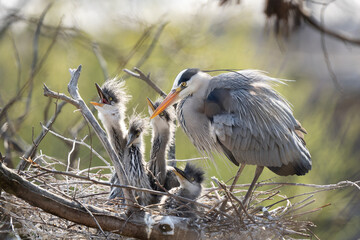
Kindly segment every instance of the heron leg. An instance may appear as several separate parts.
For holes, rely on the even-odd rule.
[[[246,206],[248,203],[249,198],[258,179],[262,172],[264,168],[264,166],[257,166],[256,168],[255,175],[251,184],[245,196],[243,201],[243,205]]]
[[[246,164],[241,164],[236,174],[232,184],[230,187],[229,191],[232,192],[235,186],[235,185],[237,182]],[[220,210],[223,211],[225,209],[227,202],[228,201],[224,201],[220,207]]]
[[[237,183],[238,180],[240,175],[241,175],[242,172],[246,164],[241,164],[234,179],[232,184],[229,190],[230,192],[233,191],[234,188],[236,183]]]

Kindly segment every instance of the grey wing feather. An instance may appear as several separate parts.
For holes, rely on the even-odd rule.
[[[271,86],[275,84],[282,83],[280,80],[269,77],[257,71],[251,70],[246,70],[238,72],[222,74],[213,78],[210,83],[204,109],[205,113],[210,120],[219,144],[231,161],[235,158],[238,163],[252,164],[269,167],[273,171],[281,175],[286,175],[295,174],[302,175],[311,169],[311,161],[309,152],[306,148],[302,133],[307,133],[294,117],[291,109],[289,105]],[[230,151],[232,158],[228,156]]]

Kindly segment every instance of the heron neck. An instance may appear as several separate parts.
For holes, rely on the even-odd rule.
[[[126,140],[124,136],[125,128],[125,124],[123,119],[121,119],[117,122],[112,122],[110,121],[104,124],[105,129],[108,137],[112,146],[120,158],[120,160],[122,159],[124,151],[126,144]]]
[[[180,187],[179,191],[177,195],[181,196],[182,197],[194,200],[195,199],[200,196],[202,189],[202,187],[201,186],[197,186],[196,188],[189,190],[188,188]]]
[[[149,168],[152,173],[156,176],[157,176],[159,181],[163,186],[166,176],[166,155],[168,144],[170,140],[170,133],[168,129],[166,130],[162,130],[162,132],[154,132],[153,135],[151,153],[151,158],[149,164]]]
[[[197,83],[198,85],[197,89],[192,95],[193,97],[201,99],[204,99],[207,92],[208,88],[211,78],[203,78]]]

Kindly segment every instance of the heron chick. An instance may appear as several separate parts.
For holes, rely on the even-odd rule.
[[[177,199],[176,196],[193,200],[195,200],[200,196],[202,189],[202,183],[204,179],[204,172],[201,168],[197,168],[197,167],[187,162],[184,171],[176,167],[173,168],[173,172],[174,172],[180,184],[180,186],[172,189],[168,192],[175,195],[175,197],[168,196],[164,196],[161,201],[162,207],[164,209],[171,215],[182,217],[195,217],[196,213],[195,212],[197,208],[196,204],[189,202],[185,200]]]
[[[175,79],[172,89],[151,117],[152,119],[169,106],[178,102],[177,109],[177,118],[184,131],[200,152],[211,156],[214,151],[224,155],[237,166],[241,164],[239,175],[246,164],[257,165],[255,176],[247,193],[244,198],[245,204],[254,186],[265,166],[277,174],[282,176],[293,175],[305,175],[311,168],[311,156],[305,145],[303,135],[306,131],[294,117],[289,103],[274,90],[271,86],[283,83],[282,81],[265,75],[259,71],[253,70],[246,70],[221,74],[213,77],[207,73],[198,69],[192,68],[181,71]]]
[[[106,131],[108,137],[113,148],[118,156],[119,160],[122,161],[123,157],[124,150],[126,146],[126,132],[125,119],[126,103],[129,101],[130,97],[126,94],[126,90],[123,81],[113,79],[105,82],[101,88],[96,82],[95,84],[100,100],[99,102],[90,102],[98,111],[98,116],[102,123]],[[124,196],[121,188],[112,188],[110,193],[109,198],[110,199],[117,197],[123,198]],[[115,172],[110,181],[111,183],[116,184],[120,184],[119,180]]]
[[[171,108],[169,108],[151,120],[152,130],[152,145],[150,159],[148,163],[148,168],[157,179],[162,186],[166,189],[169,190],[180,185],[175,174],[172,169],[174,168],[168,166],[166,156],[168,156],[169,149],[171,144],[173,144],[175,131],[176,127],[174,121],[175,117],[175,111]],[[152,114],[161,102],[157,100],[154,104],[149,98],[147,98],[148,108],[150,114]],[[162,188],[157,185],[152,175],[151,174],[150,179],[151,186],[155,190],[162,191]]]
[[[143,135],[147,128],[147,121],[138,115],[134,114],[134,115],[130,117],[129,124],[129,128],[127,136],[127,143],[126,147],[124,151],[124,157],[123,161],[125,170],[130,184],[132,186],[141,188],[152,189],[150,185],[148,174],[146,167],[145,168],[146,163],[144,159],[144,150]],[[134,194],[138,199],[139,204],[145,206],[151,204],[154,200],[152,194],[143,191],[139,191]]]

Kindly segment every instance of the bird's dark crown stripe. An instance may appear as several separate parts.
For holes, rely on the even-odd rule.
[[[107,88],[104,88],[102,89],[103,93],[107,99],[105,99],[109,101],[109,98],[112,98],[112,102],[113,100],[116,104],[118,101],[118,99],[112,90]]]
[[[200,70],[196,68],[192,68],[188,69],[183,73],[178,81],[178,85],[179,85],[183,82],[187,82],[190,78],[199,72]]]

